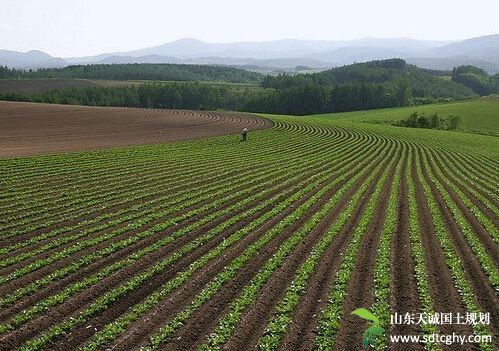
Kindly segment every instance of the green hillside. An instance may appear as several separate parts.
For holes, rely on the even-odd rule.
[[[458,129],[462,131],[482,134],[499,135],[499,96],[486,97],[458,102],[446,103],[383,109],[365,111],[361,111],[321,115],[322,118],[341,120],[347,120],[353,122],[380,123],[387,123],[401,120],[408,117],[411,113],[415,112],[430,114],[434,113],[443,114],[452,114],[460,117],[461,121]]]
[[[461,98],[475,95],[471,89],[463,85],[448,79],[443,79],[439,76],[449,73],[424,69],[408,64],[403,59],[389,59],[348,65],[321,72],[294,76],[282,75],[275,77],[267,76],[262,83],[262,86],[283,90],[310,83],[323,87],[353,86],[362,85],[377,87],[381,86],[385,89],[385,93],[401,99],[404,97],[396,94],[408,94],[407,98],[415,99],[419,102],[426,102],[420,99]],[[369,95],[366,91],[364,99],[369,99]]]
[[[301,75],[280,75],[275,77],[267,76],[262,83],[262,87],[274,89],[274,93],[258,96],[247,104],[246,109],[250,111],[284,114],[305,115],[320,113],[353,111],[426,104],[430,103],[465,99],[476,95],[470,88],[450,80],[438,77],[445,72],[435,72],[421,69],[415,66],[407,64],[403,59],[390,59],[349,65],[318,73]]]
[[[439,78],[439,75],[445,72],[427,70],[408,64],[403,59],[390,59],[385,60],[354,64],[336,68],[329,71],[320,72],[311,75],[312,80],[321,85],[327,86],[361,84],[381,84],[390,91],[397,91],[402,83],[406,84],[413,99],[417,99],[460,98],[473,95],[473,93],[470,89],[451,81]]]
[[[462,66],[455,68],[452,73],[452,81],[454,81],[468,87],[474,91],[478,94],[482,96],[499,93],[499,74],[497,74],[490,76],[482,69],[473,66],[467,65],[469,66]]]

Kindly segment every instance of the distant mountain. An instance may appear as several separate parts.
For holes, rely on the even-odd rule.
[[[494,63],[486,61],[481,60],[477,60],[465,57],[436,58],[427,58],[421,57],[417,58],[411,57],[413,58],[407,58],[406,61],[419,67],[424,68],[435,70],[452,70],[452,68],[465,65],[472,65],[481,68],[490,74],[494,74],[499,73],[499,63]]]
[[[209,56],[223,50],[223,44],[214,44],[206,43],[202,41],[194,39],[181,39],[176,41],[153,47],[127,52],[125,55],[137,57],[153,55],[164,56],[172,56],[180,58],[184,58],[204,56]]]
[[[309,56],[311,58],[326,62],[333,66],[341,66],[359,62],[365,62],[393,58],[402,58],[417,55],[418,50],[411,48],[401,48],[379,47],[356,47],[352,46],[350,47],[345,47],[326,52],[316,54]]]
[[[218,45],[214,44],[205,43],[201,41],[193,39],[181,39],[176,41],[153,47],[125,52],[106,53],[94,56],[78,57],[73,57],[64,59],[69,63],[74,64],[103,63],[107,61],[119,61],[118,57],[124,57],[123,61],[130,60],[137,58],[142,60],[155,59],[163,60],[174,59],[178,61],[185,58],[200,56],[209,56],[218,50],[214,48]],[[137,63],[145,63],[143,62],[137,61]],[[120,64],[125,62],[116,62]]]
[[[157,46],[133,51],[104,54],[92,57],[72,58],[65,59],[72,63],[84,63],[101,62],[110,56],[146,57],[154,55],[188,59],[213,57],[233,59],[238,58],[263,60],[270,59],[280,59],[301,58],[338,49],[356,47],[397,48],[402,49],[417,48],[423,50],[448,43],[446,42],[422,41],[406,38],[384,39],[370,38],[348,41],[321,41],[288,39],[275,41],[257,42],[213,43],[207,43],[199,40],[186,38]]]
[[[387,48],[410,49],[414,50],[417,49],[427,49],[435,47],[440,47],[447,44],[454,42],[452,41],[426,41],[409,38],[364,38],[355,40],[347,41],[339,41],[337,46],[338,48],[349,47],[362,47],[383,48]]]
[[[178,64],[183,63],[181,59],[169,56],[151,55],[138,57],[128,56],[123,56],[113,55],[115,56],[110,56],[98,61],[92,62],[95,64],[118,64],[141,63],[148,63],[152,64],[167,63],[176,63]]]
[[[437,67],[448,70],[454,68],[453,63],[475,64],[491,73],[495,73],[495,65],[499,65],[499,35],[493,35],[456,42],[446,41],[425,41],[408,38],[365,38],[356,40],[340,41],[297,40],[293,39],[259,42],[209,43],[190,38],[182,39],[157,46],[133,51],[104,54],[92,57],[74,58],[65,59],[71,63],[120,63],[131,62],[215,64],[243,66],[269,71],[276,70],[293,71],[296,66],[306,66],[316,69],[320,69],[360,62],[400,57],[414,63],[423,62],[425,68]]]
[[[127,52],[127,55],[139,57],[154,54],[164,56],[173,56],[185,59],[189,58],[216,57],[255,59],[294,58],[304,56],[303,52],[314,52],[324,50],[335,45],[335,42],[296,40],[285,40],[261,42],[212,43],[206,43],[202,41],[194,39],[182,39],[173,42],[154,47]]]
[[[106,53],[94,56],[66,58],[65,59],[55,58],[38,51],[23,53],[8,51],[0,51],[0,65],[21,68],[59,67],[71,64],[153,63],[213,64],[246,67],[264,72],[295,71],[297,66],[305,66],[318,70],[360,62],[398,57],[425,68],[434,68],[450,70],[457,65],[472,64],[485,70],[489,73],[499,73],[499,33],[460,41],[425,41],[408,38],[365,38],[356,40],[340,41],[301,40],[291,39],[261,42],[210,43],[190,38],[182,39],[152,47],[125,52]]]
[[[467,58],[484,61],[499,63],[499,34],[484,36],[470,39],[459,42],[453,43],[443,46],[430,49],[427,51],[422,53],[423,56],[437,58],[449,58],[456,57]]]
[[[156,63],[210,65],[233,66],[264,73],[287,72],[291,72],[296,71],[297,67],[307,66],[313,69],[328,69],[331,65],[326,62],[310,58],[291,58],[269,59],[236,58],[232,57],[206,57],[179,59],[175,57],[169,56],[150,55],[148,56],[133,57],[131,56],[111,56],[99,61],[94,62],[91,64],[116,64],[139,63]]]
[[[38,50],[34,50],[26,52],[25,53],[21,52],[5,50],[0,50],[0,66],[6,66],[12,68],[52,68],[63,67],[67,65],[67,64],[63,59],[59,58],[55,58],[43,52]]]
[[[494,35],[483,36],[428,49],[417,53],[411,56],[406,56],[408,61],[421,67],[437,69],[446,69],[448,70],[460,65],[473,65],[481,68],[491,74],[499,73],[499,34]]]
[[[450,70],[454,67],[462,65],[473,65],[479,67],[492,74],[499,73],[499,35],[490,35],[457,42],[443,44],[438,42],[421,42],[408,40],[395,40],[383,42],[383,40],[361,40],[356,43],[364,46],[352,46],[339,48],[331,51],[313,54],[310,57],[327,62],[334,66],[346,65],[355,62],[363,62],[386,59],[397,57],[405,59],[409,62],[423,68]]]

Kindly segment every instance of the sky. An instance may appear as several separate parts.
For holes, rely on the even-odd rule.
[[[368,37],[408,37],[427,40],[454,40],[499,33],[499,0],[419,0],[415,1],[397,0],[243,0],[139,0],[0,0],[0,49],[23,51],[37,49],[59,57],[71,57],[137,49],[158,45],[183,38],[194,38],[209,42],[262,41],[282,39],[347,40]]]

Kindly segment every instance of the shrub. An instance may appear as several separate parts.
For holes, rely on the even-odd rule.
[[[460,117],[455,115],[450,114],[441,116],[436,113],[434,113],[428,116],[423,113],[414,112],[406,118],[398,121],[394,123],[395,125],[412,128],[440,129],[443,130],[457,130],[460,122]]]

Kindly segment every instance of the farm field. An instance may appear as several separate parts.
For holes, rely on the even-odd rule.
[[[95,86],[99,84],[87,80],[79,79],[0,79],[0,94],[14,93],[25,94],[33,94],[40,93],[56,89],[69,88],[82,88]]]
[[[247,114],[222,112],[211,112],[175,110],[162,110],[131,108],[107,108],[12,102],[0,102],[0,157],[26,155],[40,153],[56,153],[79,150],[91,150],[114,146],[148,144],[186,140],[238,133],[246,126],[256,130],[268,127],[270,122]]]
[[[193,83],[186,81],[169,81],[147,80],[116,80],[94,79],[70,79],[58,78],[54,79],[42,78],[37,79],[0,79],[0,94],[16,93],[19,94],[35,94],[42,93],[56,89],[73,88],[102,87],[108,88],[112,87],[119,88],[144,85],[145,84],[180,84]],[[249,83],[232,83],[211,81],[198,81],[199,84],[215,86],[228,86],[234,89],[247,90],[258,90],[262,89],[257,84]]]
[[[154,80],[110,80],[92,79],[87,80],[96,85],[104,87],[113,87],[136,86],[146,84],[188,84],[193,82],[191,81],[176,81]],[[254,83],[223,82],[217,81],[196,81],[196,83],[203,85],[208,85],[218,87],[228,86],[235,89],[246,90],[259,90],[263,89],[258,84]]]
[[[236,135],[218,136],[206,139],[63,154],[0,158],[0,350],[16,350],[359,350],[366,323],[350,313],[361,306],[372,310],[388,334],[433,334],[492,335],[493,343],[482,342],[469,349],[492,350],[499,349],[499,138],[488,135],[397,127],[359,122],[372,112],[301,117],[265,116],[272,124],[247,114],[180,112],[174,123],[193,118],[198,122],[179,126],[195,133],[197,126],[231,125],[223,134],[236,134],[245,125],[250,129],[247,142],[238,142]],[[425,326],[390,325],[390,313],[490,313],[490,324]],[[94,123],[109,120],[119,110],[145,114],[154,120],[176,111],[136,110],[2,103],[0,109],[27,110],[30,115],[51,108],[60,110],[55,125],[65,125],[61,118],[90,118],[86,112],[95,110]],[[449,350],[444,344],[392,344],[386,336],[378,339],[377,349],[404,350]],[[494,116],[476,128],[499,131],[498,108]],[[132,132],[135,126],[124,111],[120,127]],[[166,129],[166,124],[152,128],[156,132]],[[86,131],[90,137],[103,127]],[[82,130],[67,128],[60,134]],[[124,145],[123,138],[111,146]],[[6,131],[0,125],[0,140]],[[150,138],[150,129],[140,129]],[[140,143],[152,142],[144,136]]]

